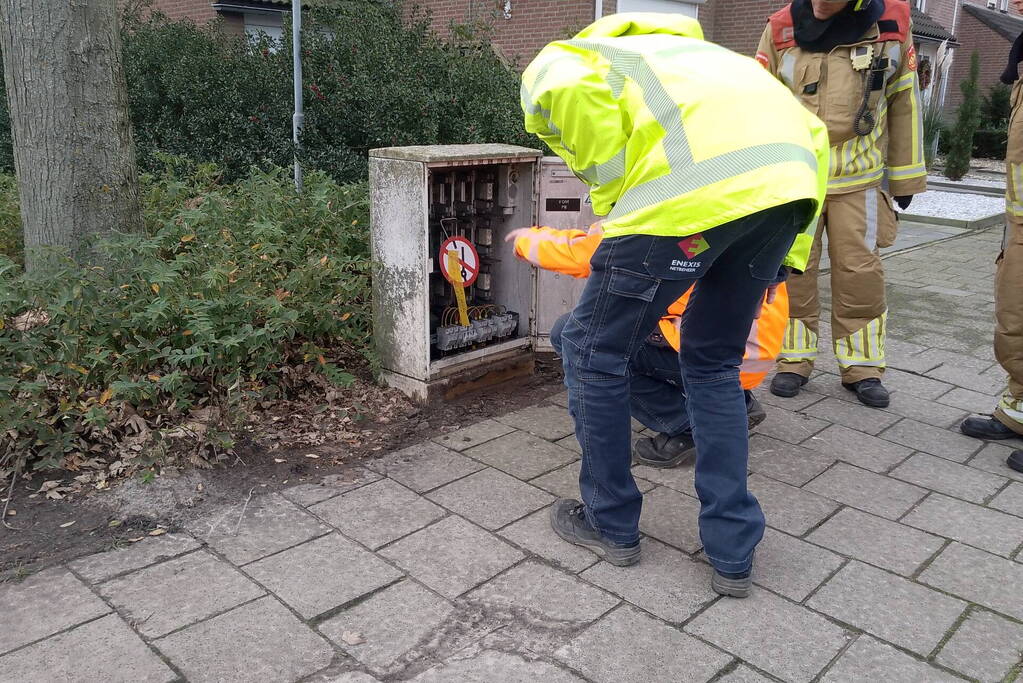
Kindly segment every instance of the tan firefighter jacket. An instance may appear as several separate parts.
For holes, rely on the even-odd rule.
[[[836,47],[827,53],[811,53],[796,46],[790,5],[771,16],[759,45],[756,59],[790,88],[806,107],[826,124],[831,145],[828,194],[841,194],[878,186],[887,172],[890,195],[903,196],[923,192],[926,188],[920,96],[916,71],[917,56],[913,45],[909,4],[903,0],[886,0],[885,13],[858,43]]]

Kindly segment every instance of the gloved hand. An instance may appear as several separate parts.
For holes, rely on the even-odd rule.
[[[905,211],[910,205],[912,201],[913,197],[912,195],[907,195],[905,196],[895,196],[894,199],[896,203],[897,203],[901,210]]]

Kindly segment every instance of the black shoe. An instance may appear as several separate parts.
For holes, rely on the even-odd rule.
[[[1018,472],[1023,472],[1023,450],[1014,450],[1007,458],[1006,464],[1012,469]]]
[[[977,417],[969,417],[962,422],[960,426],[961,432],[968,436],[981,439],[998,440],[1013,438],[1019,436],[1016,432],[1007,427],[1001,422],[995,418]]]
[[[808,378],[798,374],[789,372],[778,372],[772,380],[770,387],[771,394],[781,397],[790,398],[798,395],[802,386],[808,382]]]
[[[675,467],[690,459],[696,453],[695,444],[689,431],[674,437],[661,433],[654,437],[638,439],[633,448],[633,463],[659,468],[670,468]]]
[[[571,499],[557,499],[551,508],[550,520],[553,530],[563,539],[571,543],[589,548],[606,561],[617,566],[629,566],[637,563],[640,558],[640,545],[638,541],[628,545],[622,544],[605,539],[591,526],[585,516],[584,507],[579,501]]]
[[[746,572],[745,575],[731,576],[724,575],[715,569],[711,584],[713,590],[720,595],[737,598],[745,598],[749,596],[751,590],[752,580],[752,572]]]
[[[877,378],[870,378],[849,384],[842,384],[845,388],[855,393],[860,402],[870,407],[881,408],[885,408],[889,406],[890,402],[890,396],[888,390],[881,384],[881,380]]]
[[[752,430],[766,419],[767,415],[764,409],[760,403],[750,391],[745,392],[748,417],[748,429]]]

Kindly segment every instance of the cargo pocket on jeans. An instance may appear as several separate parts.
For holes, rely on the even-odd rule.
[[[646,318],[648,304],[653,301],[661,281],[648,275],[612,266],[607,286],[609,297],[604,303],[599,322],[600,332],[594,335],[594,341],[585,364],[587,368],[598,372],[620,377],[627,375],[629,362],[628,350],[637,336],[646,336],[650,330],[639,330],[640,322]],[[581,368],[580,379],[599,379],[588,375]]]
[[[612,267],[608,286],[608,290],[613,294],[624,297],[637,299],[647,302],[651,302],[656,294],[659,283],[659,280],[643,273],[638,273],[617,267]]]

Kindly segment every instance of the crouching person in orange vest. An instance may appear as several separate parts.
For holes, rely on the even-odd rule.
[[[696,453],[678,356],[681,345],[680,325],[692,288],[670,305],[660,320],[657,331],[650,335],[630,363],[630,398],[632,415],[648,428],[659,433],[655,437],[639,439],[632,450],[635,463],[661,468],[675,467],[689,460]],[[587,278],[590,274],[590,261],[604,234],[598,222],[587,231],[575,229],[562,230],[546,227],[525,228],[513,231],[506,239],[513,240],[516,257],[539,267],[577,278]],[[780,353],[788,318],[788,297],[785,285],[781,284],[766,299],[750,330],[740,371],[740,382],[744,391],[750,430],[766,418],[766,413],[751,391],[764,381]],[[557,321],[550,332],[551,343],[561,355],[561,332],[568,318],[567,314]]]

